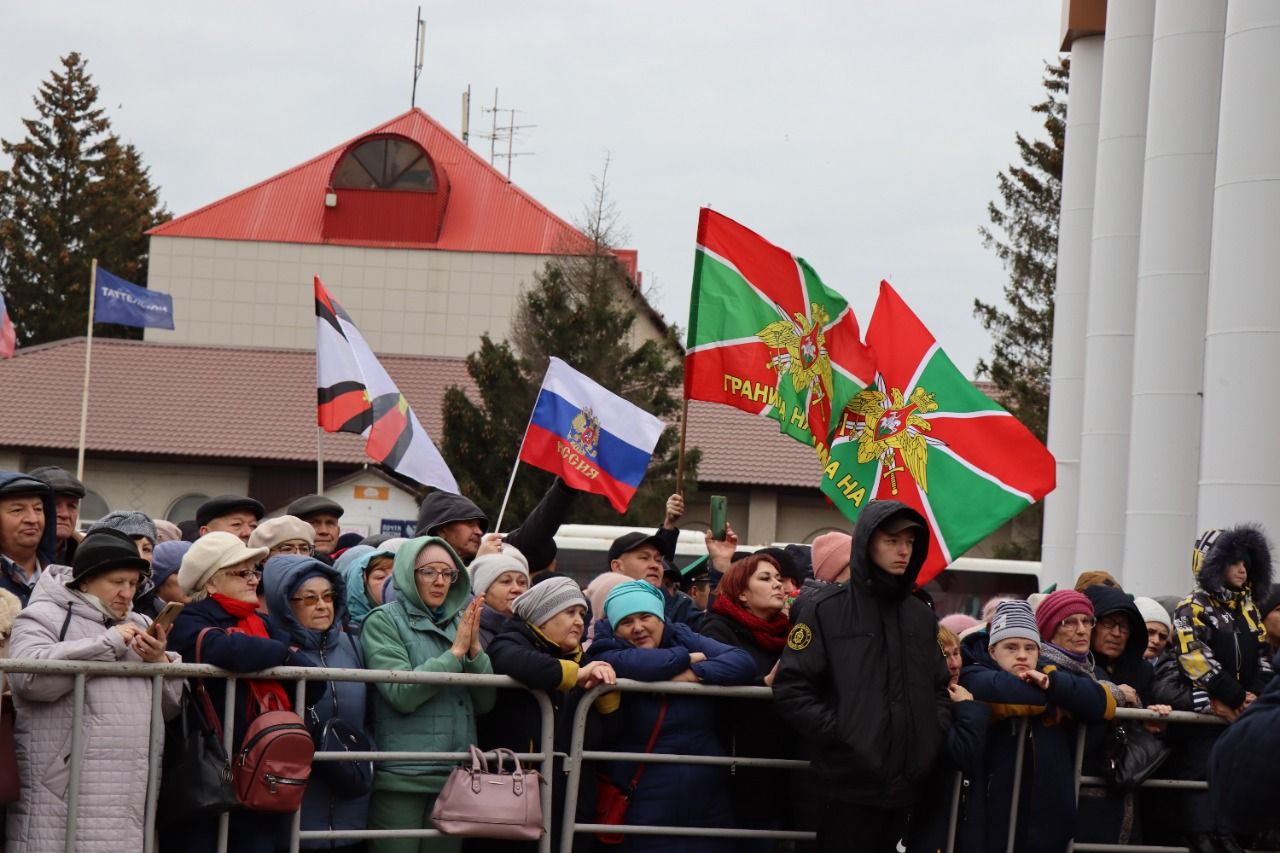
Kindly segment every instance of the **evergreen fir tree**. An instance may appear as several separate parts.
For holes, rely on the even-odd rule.
[[[475,500],[495,522],[549,358],[553,355],[643,409],[673,422],[678,419],[683,362],[678,330],[670,327],[660,339],[640,340],[635,328],[636,313],[646,303],[612,250],[626,237],[617,230],[617,215],[607,196],[607,162],[603,175],[596,182],[594,199],[579,227],[588,242],[548,262],[518,302],[509,345],[483,336],[480,349],[467,358],[467,368],[480,393],[476,402],[457,386],[447,390],[443,404],[445,430],[441,449],[464,494]],[[679,430],[673,426],[663,433],[643,483],[625,517],[630,524],[655,525],[662,520],[664,500],[675,490]],[[551,475],[522,464],[513,489],[504,526],[509,529],[533,507],[552,482]],[[577,503],[572,518],[581,523],[619,523],[619,517],[603,498],[585,498]],[[696,476],[697,450],[686,453],[685,485],[690,488]]]
[[[984,246],[995,251],[1010,275],[1003,292],[1008,307],[975,301],[975,315],[993,338],[993,358],[979,361],[977,374],[988,377],[997,386],[999,402],[1044,442],[1047,435],[1050,374],[1062,170],[1070,60],[1064,56],[1061,65],[1046,65],[1044,81],[1046,99],[1031,108],[1043,116],[1048,139],[1029,140],[1020,134],[1015,135],[1020,160],[998,176],[999,203],[988,204],[991,228],[980,228]],[[1035,559],[1039,558],[1042,505],[1036,503],[1015,520],[1015,543],[998,556]]]
[[[104,110],[97,105],[98,91],[86,69],[87,62],[74,51],[61,59],[62,71],[52,73],[33,99],[37,116],[23,121],[27,136],[18,143],[0,139],[0,151],[12,160],[9,170],[0,170],[0,287],[4,292],[20,345],[31,345],[85,333],[87,319],[91,259],[126,280],[145,285],[148,245],[145,231],[169,218],[137,150],[114,135]],[[141,330],[105,325],[94,333],[117,337],[141,337]]]

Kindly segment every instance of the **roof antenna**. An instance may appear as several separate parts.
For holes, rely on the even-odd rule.
[[[413,83],[411,97],[411,109],[416,105],[416,91],[418,80],[422,70],[424,62],[425,40],[425,23],[421,16],[421,6],[418,6],[416,27],[415,50],[415,61],[413,75]]]

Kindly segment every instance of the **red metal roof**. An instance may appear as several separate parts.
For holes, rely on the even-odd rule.
[[[285,172],[148,231],[155,236],[319,244],[325,243],[393,248],[426,248],[456,251],[531,254],[567,254],[584,245],[585,238],[577,229],[542,206],[420,109],[415,108]],[[325,193],[337,161],[352,143],[376,133],[397,133],[416,141],[446,173],[451,186],[439,238],[432,243],[406,239],[402,229],[391,229],[378,239],[324,236]],[[361,233],[383,233],[376,223],[380,216],[376,210],[365,213],[373,219]],[[403,192],[386,191],[390,207]]]

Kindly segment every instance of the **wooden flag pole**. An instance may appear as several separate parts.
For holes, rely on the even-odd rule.
[[[84,470],[88,403],[90,380],[91,356],[96,290],[96,274],[98,263],[95,257],[91,263],[90,288],[84,374],[76,476],[78,480],[83,481]]]
[[[680,439],[678,454],[676,493],[683,497],[684,491],[684,472],[685,450],[687,431],[688,408],[689,402],[688,398],[684,398],[682,407]]]

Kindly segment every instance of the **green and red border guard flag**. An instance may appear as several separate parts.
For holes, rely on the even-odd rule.
[[[874,384],[854,396],[839,414],[830,439],[830,454],[820,488],[850,520],[872,499],[895,499],[914,507],[929,521],[932,535],[930,554],[917,580],[921,586],[988,534],[1054,488],[1055,462],[1051,454],[1020,422],[977,389],[952,363],[929,331],[887,282],[883,282],[865,340],[878,361]]]
[[[774,245],[746,227],[705,207],[700,212],[685,369],[685,398],[722,403],[777,420],[781,431],[803,442],[822,447],[830,430],[831,414],[871,381],[874,363],[861,340],[857,320],[844,298],[826,286],[806,261]]]

